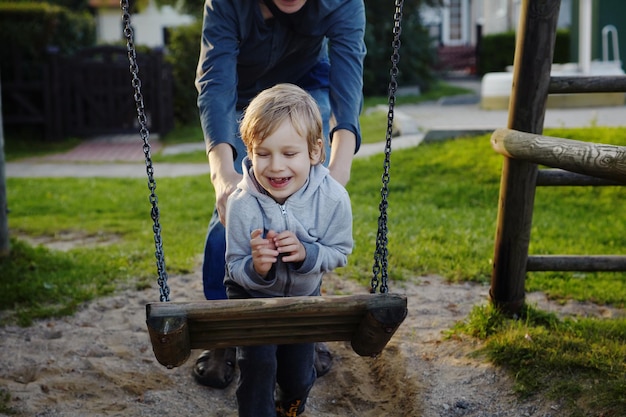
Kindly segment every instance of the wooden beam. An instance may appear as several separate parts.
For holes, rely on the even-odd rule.
[[[509,158],[514,158],[582,174],[626,183],[626,146],[621,146],[596,143],[526,133],[508,129],[498,129],[492,134],[491,141],[493,149],[497,152]]]
[[[536,184],[538,186],[624,186],[620,182],[571,172],[566,170],[554,168],[556,169],[539,169]]]
[[[609,93],[616,92],[626,92],[626,75],[618,75],[614,76],[554,76],[550,78],[549,94],[591,93],[598,93],[605,92]]]
[[[527,270],[530,271],[580,271],[584,272],[603,271],[613,272],[626,271],[626,256],[618,255],[533,255],[528,257]]]

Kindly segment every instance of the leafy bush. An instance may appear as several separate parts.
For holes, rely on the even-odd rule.
[[[481,75],[490,72],[498,72],[505,71],[506,67],[513,64],[514,60],[516,41],[516,36],[514,31],[485,35],[481,41],[481,47],[479,63],[479,71]],[[553,62],[558,63],[565,63],[570,61],[570,34],[569,30],[557,30]]]
[[[200,20],[193,24],[169,29],[169,38],[168,53],[165,60],[171,65],[174,84],[174,115],[176,122],[182,124],[199,123],[197,104],[197,92],[194,85],[194,79],[200,51],[200,42],[202,22]]]
[[[0,50],[0,56],[2,63],[19,53],[23,58],[38,59],[49,45],[55,45],[62,54],[70,54],[82,48],[95,45],[96,39],[95,23],[93,17],[86,12],[77,13],[63,7],[42,2],[23,2],[19,3],[0,3],[0,40],[3,46]]]
[[[19,76],[23,79],[38,80],[43,76],[41,64],[48,57],[46,52],[52,44],[61,54],[69,54],[85,47],[94,45],[96,40],[95,22],[88,13],[76,13],[68,9],[46,3],[23,2],[19,3],[0,3],[0,42],[2,46],[0,50],[0,69],[3,79],[7,83]]]
[[[386,95],[390,78],[392,46],[395,8],[392,1],[384,0],[374,0],[366,2],[366,15],[367,23],[365,37],[367,49],[364,70],[364,95]],[[403,15],[400,41],[401,39],[398,81],[399,85],[418,85],[426,92],[434,81],[432,69],[435,55],[434,50],[430,45],[430,40],[427,30],[422,25],[418,6],[423,2],[418,0],[404,0]]]

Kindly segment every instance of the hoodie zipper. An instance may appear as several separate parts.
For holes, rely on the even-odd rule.
[[[286,296],[290,293],[292,285],[291,276],[292,275],[288,273],[289,269],[289,268],[285,267],[284,272],[286,275],[284,295]],[[286,204],[278,204],[279,207],[284,220],[285,230],[289,230],[288,229],[287,213]]]

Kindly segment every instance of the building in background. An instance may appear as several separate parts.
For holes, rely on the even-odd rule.
[[[157,7],[153,0],[150,0],[148,7],[140,12],[132,15],[131,20],[134,33],[135,44],[155,48],[164,47],[166,43],[166,32],[167,28],[190,24],[195,20],[192,16],[179,13],[176,9],[170,6]],[[119,0],[90,0],[89,4],[95,11],[96,26],[98,43],[114,43],[124,40],[121,8]]]
[[[437,43],[439,59],[442,66],[454,70],[467,73],[476,73],[476,48],[482,35],[486,35],[512,31],[516,30],[522,0],[445,0],[443,7],[435,7],[423,6],[420,13],[424,24],[428,28],[432,39]],[[570,28],[572,23],[572,0],[561,0],[558,28]]]

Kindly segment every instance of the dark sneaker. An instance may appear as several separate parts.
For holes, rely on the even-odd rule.
[[[332,366],[333,358],[331,353],[326,344],[322,342],[315,344],[315,360],[314,364],[317,374],[318,378],[323,376],[328,373]]]
[[[214,388],[223,389],[227,387],[232,381],[235,374],[236,348],[226,348],[222,349],[208,350],[201,353],[197,359],[192,371],[193,376],[197,383]]]

